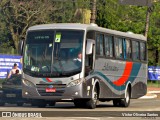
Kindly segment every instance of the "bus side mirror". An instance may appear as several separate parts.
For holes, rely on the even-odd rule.
[[[23,40],[20,40],[18,46],[18,54],[21,55],[23,54],[23,44],[24,44]]]
[[[91,39],[87,39],[86,50],[86,54],[88,55],[92,54],[93,48],[94,43],[95,45],[95,41]]]

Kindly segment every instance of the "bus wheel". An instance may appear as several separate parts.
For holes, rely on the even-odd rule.
[[[23,104],[24,103],[21,102],[17,103],[17,106],[23,106]]]
[[[36,105],[40,108],[45,108],[46,107],[46,103],[41,103],[38,105]]]
[[[96,108],[96,107],[98,100],[98,94],[96,86],[95,85],[93,96],[93,98],[92,98],[86,102],[87,109],[88,108],[92,109]]]
[[[56,102],[52,101],[48,102],[49,106],[55,106]]]
[[[80,108],[82,108],[86,106],[86,101],[82,99],[75,99],[74,102],[75,107]]]
[[[124,107],[128,107],[130,103],[130,91],[127,87],[127,91],[124,99],[121,99],[121,106]]]
[[[116,108],[117,107],[121,106],[121,100],[117,99],[113,100],[113,104]]]
[[[6,104],[4,102],[0,102],[0,106],[4,106]]]
[[[34,106],[39,106],[37,107],[42,108],[46,107],[46,102],[43,100],[36,100],[31,103],[33,107]]]

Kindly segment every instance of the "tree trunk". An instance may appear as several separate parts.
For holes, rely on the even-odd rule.
[[[159,52],[157,48],[155,52],[156,65],[157,66],[158,66],[159,60]]]
[[[14,44],[14,46],[16,50],[17,53],[18,51],[18,47],[19,39],[19,35],[17,31],[15,34],[13,26],[11,24],[9,28],[10,28],[10,30]]]
[[[92,3],[91,10],[91,14],[90,23],[95,23],[96,17],[96,0],[91,0],[91,5]]]

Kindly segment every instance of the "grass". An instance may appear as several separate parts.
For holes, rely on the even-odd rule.
[[[6,79],[0,79],[0,84],[1,86],[2,82]]]
[[[150,87],[160,87],[160,79],[159,81],[157,80],[158,81],[148,80],[147,82],[147,86]]]

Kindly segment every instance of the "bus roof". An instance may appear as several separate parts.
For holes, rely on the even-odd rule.
[[[45,24],[33,26],[28,29],[28,31],[33,30],[51,29],[69,29],[84,30],[93,30],[101,32],[106,33],[113,35],[114,35],[130,38],[138,39],[142,40],[147,41],[147,38],[144,36],[140,34],[136,34],[132,33],[131,35],[131,32],[123,32],[115,30],[113,30],[105,28],[100,27],[95,24],[88,24],[72,23],[56,23],[54,24]]]

